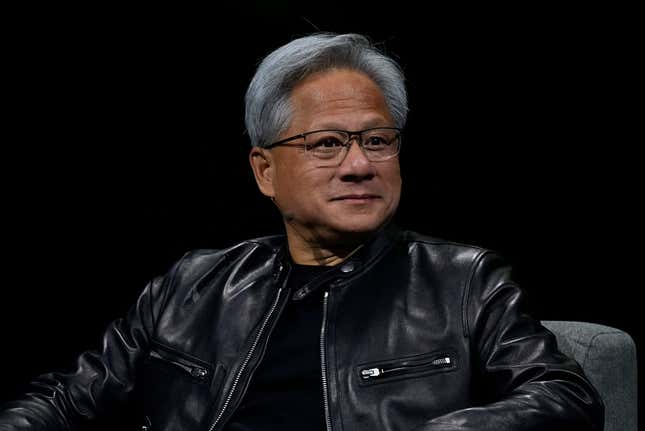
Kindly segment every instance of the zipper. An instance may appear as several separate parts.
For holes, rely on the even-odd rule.
[[[332,423],[329,409],[328,388],[327,376],[326,355],[326,328],[329,291],[325,291],[323,301],[323,316],[321,329],[320,342],[321,366],[322,381],[324,410],[325,414],[326,426],[327,431],[332,431]]]
[[[450,355],[446,354],[436,355],[431,361],[415,362],[410,360],[402,361],[381,366],[375,367],[364,368],[360,370],[360,377],[363,382],[378,380],[382,378],[393,377],[411,374],[450,368],[454,368],[455,364]]]
[[[152,429],[152,424],[149,417],[148,416],[144,416],[144,418],[145,424],[141,426],[140,431],[151,431]]]
[[[184,362],[178,360],[174,360],[160,354],[153,350],[149,352],[149,356],[155,359],[172,365],[181,369],[189,374],[193,377],[199,380],[203,381],[208,377],[209,371],[207,368],[195,365],[191,365]]]
[[[215,427],[220,421],[227,409],[235,392],[235,390],[240,381],[241,377],[247,366],[263,334],[266,327],[277,307],[284,287],[280,287],[272,305],[264,319],[252,344],[234,380],[230,391],[218,415],[208,430],[213,431]]]

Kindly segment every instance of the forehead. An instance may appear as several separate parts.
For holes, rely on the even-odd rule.
[[[391,124],[391,117],[383,95],[379,86],[370,78],[361,72],[345,69],[334,69],[312,74],[295,86],[291,94],[291,102],[294,109],[292,120],[292,126],[298,126],[306,128],[314,126],[360,128],[365,122],[377,125]]]

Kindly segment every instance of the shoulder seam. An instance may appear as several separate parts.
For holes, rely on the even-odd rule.
[[[155,334],[158,326],[158,319],[162,312],[160,311],[165,309],[169,294],[169,290],[175,286],[176,280],[177,275],[188,259],[189,255],[193,254],[195,251],[186,251],[183,255],[176,263],[169,273],[164,278],[166,279],[161,282],[165,282],[165,286],[161,293],[163,297],[157,311],[158,311],[158,316],[155,316],[154,313],[151,313],[153,323],[154,332]]]
[[[251,239],[244,241],[239,244],[252,244],[270,249],[271,250],[276,250],[276,247],[273,247],[265,242],[261,241],[261,239]],[[266,237],[263,238],[270,239],[279,238],[282,236],[278,235]]]
[[[470,336],[470,328],[468,322],[468,306],[470,298],[470,293],[472,281],[477,267],[482,260],[485,255],[494,253],[492,251],[480,248],[476,248],[479,249],[479,253],[473,258],[469,272],[469,274],[464,286],[463,290],[462,305],[462,319],[463,333],[464,337],[469,338]]]
[[[426,238],[428,239],[419,238],[415,239],[408,237],[399,238],[401,241],[411,243],[419,243],[437,245],[444,245],[455,246],[473,249],[478,250],[485,252],[489,250],[480,246],[469,244],[461,243],[453,241],[438,239]]]

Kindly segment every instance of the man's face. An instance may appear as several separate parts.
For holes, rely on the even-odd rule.
[[[300,235],[304,240],[320,242],[340,241],[373,232],[393,216],[399,202],[401,186],[401,180],[398,156],[385,161],[369,162],[355,138],[340,166],[320,167],[314,159],[307,158],[302,148],[279,146],[269,150],[273,165],[272,190],[275,202],[282,212],[289,233]],[[279,138],[281,139],[309,131],[324,129],[335,129],[355,131],[376,127],[394,125],[379,87],[367,76],[356,71],[337,69],[311,75],[295,87],[291,96],[293,115],[291,125]]]

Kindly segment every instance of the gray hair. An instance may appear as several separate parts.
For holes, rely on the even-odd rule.
[[[288,128],[293,113],[290,98],[291,92],[298,82],[314,73],[336,68],[347,68],[364,73],[380,87],[396,127],[402,128],[405,124],[408,110],[404,76],[400,66],[391,58],[383,54],[364,36],[357,34],[342,34],[320,33],[296,39],[279,48],[266,56],[259,66],[247,90],[245,100],[246,105],[245,114],[246,128],[253,146],[266,146],[275,141],[282,132]]]

